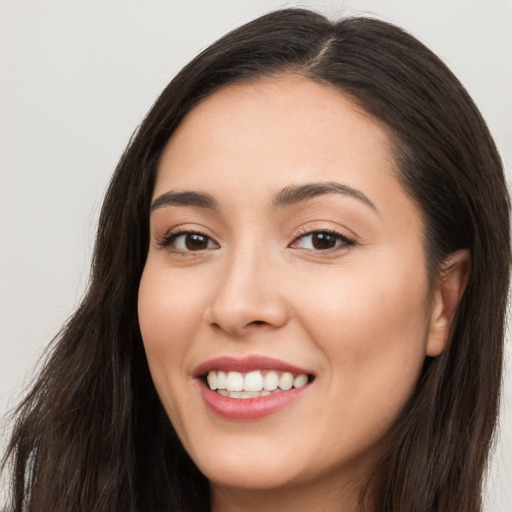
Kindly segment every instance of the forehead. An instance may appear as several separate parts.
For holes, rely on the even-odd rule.
[[[314,81],[299,75],[278,75],[271,78],[262,78],[249,82],[230,84],[221,88],[198,103],[185,117],[172,137],[170,143],[194,130],[194,135],[210,139],[214,134],[218,135],[217,144],[229,133],[229,138],[233,138],[235,129],[240,138],[250,135],[271,135],[266,142],[271,147],[272,137],[278,129],[286,139],[273,140],[280,145],[287,142],[319,143],[322,137],[327,145],[331,138],[326,138],[324,130],[335,127],[340,138],[352,134],[354,139],[361,141],[373,138],[387,148],[391,146],[385,125],[356,104],[350,97],[332,86]],[[272,133],[267,129],[272,127]]]
[[[318,83],[301,76],[286,75],[225,86],[203,100],[187,114],[170,140],[161,159],[154,197],[171,189],[206,189],[223,193],[229,190],[244,193],[281,188],[294,184],[323,181],[338,181],[378,196],[384,186],[402,195],[406,195],[397,179],[391,140],[384,125],[356,105],[351,99],[332,86]]]

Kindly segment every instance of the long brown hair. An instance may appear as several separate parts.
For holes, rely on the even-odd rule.
[[[398,176],[421,210],[425,225],[424,242],[431,280],[436,278],[441,263],[453,250],[468,248],[472,258],[472,276],[458,309],[450,345],[439,358],[427,358],[416,390],[391,433],[390,442],[369,478],[365,493],[372,496],[373,512],[478,512],[481,508],[482,480],[498,411],[503,354],[504,320],[510,267],[509,202],[499,155],[482,117],[462,85],[434,54],[401,28],[370,18],[346,18],[334,23],[311,11],[291,9],[270,13],[226,35],[187,65],[165,89],[128,145],[109,186],[99,223],[90,288],[79,308],[54,341],[43,371],[19,408],[6,460],[12,472],[12,509],[34,511],[176,511],[189,512],[209,509],[208,483],[186,455],[160,403],[149,374],[137,320],[137,291],[149,244],[148,225],[150,203],[159,156],[181,120],[201,99],[227,84],[290,71],[337,88],[387,127],[393,141]]]

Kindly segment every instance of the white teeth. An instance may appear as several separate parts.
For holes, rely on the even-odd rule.
[[[291,372],[265,371],[254,370],[245,374],[234,371],[227,372],[223,371],[209,371],[206,377],[209,386],[211,390],[215,390],[223,396],[228,396],[234,398],[252,398],[262,396],[266,396],[272,393],[287,391],[293,388],[300,388],[306,385],[309,381],[307,374],[299,374],[294,376]]]
[[[264,389],[268,391],[272,391],[276,389],[278,387],[279,381],[279,377],[276,371],[270,371],[265,375],[264,380]]]
[[[244,391],[261,391],[263,388],[263,377],[259,371],[253,371],[246,374],[244,380]]]
[[[284,372],[281,376],[279,380],[279,387],[280,389],[285,391],[290,390],[293,386],[294,378],[292,374],[288,372]]]
[[[216,390],[218,387],[218,383],[217,385],[218,378],[215,372],[209,372],[209,374],[207,376],[207,381],[211,390]]]
[[[308,381],[308,379],[307,375],[301,374],[296,376],[293,382],[293,386],[294,388],[298,388],[302,387],[306,385]]]
[[[217,374],[217,388],[220,389],[226,389],[227,387],[227,376],[225,372],[221,371],[220,370]],[[211,372],[209,373],[213,373],[215,372]]]
[[[242,391],[244,384],[244,379],[242,375],[238,372],[231,371],[227,375],[227,384],[226,389],[229,391]]]
[[[228,396],[232,398],[240,398],[244,399],[251,398],[255,398],[261,396],[259,392],[241,391],[232,391],[234,392],[229,392]]]

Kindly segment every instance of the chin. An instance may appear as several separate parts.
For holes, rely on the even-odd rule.
[[[305,457],[298,452],[297,447],[300,440],[294,439],[291,450],[282,440],[266,439],[262,436],[252,437],[237,437],[222,439],[212,436],[206,446],[202,443],[196,445],[194,450],[189,451],[196,465],[211,483],[223,487],[259,490],[286,487],[305,475],[310,464],[304,461]]]
[[[293,484],[297,479],[297,475],[294,469],[294,464],[289,462],[283,464],[277,461],[267,461],[267,463],[262,463],[258,461],[251,461],[245,460],[242,464],[238,461],[231,460],[232,458],[228,457],[221,461],[218,460],[212,463],[201,464],[199,468],[212,484],[221,487],[242,489],[249,490],[268,490],[284,488]]]

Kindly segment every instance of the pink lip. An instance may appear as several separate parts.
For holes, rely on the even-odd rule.
[[[282,361],[262,356],[250,356],[240,359],[229,357],[221,357],[204,362],[196,368],[195,373],[201,395],[207,407],[215,414],[223,418],[231,420],[251,420],[261,418],[275,413],[296,401],[311,388],[310,384],[303,387],[255,398],[244,399],[225,397],[209,389],[203,380],[204,375],[213,370],[247,372],[258,369],[267,370],[287,371],[296,374],[311,374],[311,372]]]
[[[231,420],[251,420],[261,418],[273,414],[297,400],[310,388],[309,384],[303,387],[271,394],[266,396],[244,399],[225,397],[209,389],[202,381],[200,384],[200,391],[203,399],[210,410],[217,415],[223,418]]]
[[[194,375],[198,377],[202,377],[210,371],[215,370],[247,372],[254,370],[274,370],[286,372],[290,372],[296,374],[312,374],[312,372],[287,363],[279,360],[263,356],[248,356],[243,358],[225,357],[216,358],[205,362],[199,365],[194,371]]]

